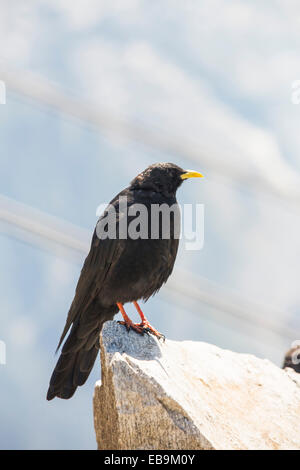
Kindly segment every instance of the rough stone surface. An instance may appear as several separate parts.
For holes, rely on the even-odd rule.
[[[99,449],[289,449],[300,449],[300,375],[289,368],[282,370],[267,360],[259,359],[251,355],[234,353],[206,343],[189,341],[179,342],[167,340],[163,343],[152,336],[141,336],[132,331],[128,333],[124,327],[114,322],[106,322],[101,335],[102,382],[96,382],[94,401],[94,414],[96,435]]]

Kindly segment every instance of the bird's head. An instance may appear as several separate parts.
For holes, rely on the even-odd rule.
[[[190,170],[184,170],[178,166],[172,163],[157,163],[150,166],[138,175],[131,183],[131,189],[147,189],[159,192],[166,196],[174,196],[178,188],[186,179],[194,177],[203,177],[202,173]]]

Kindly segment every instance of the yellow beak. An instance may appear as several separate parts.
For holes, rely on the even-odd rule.
[[[181,175],[181,179],[184,180],[189,178],[198,177],[202,177],[204,176],[200,173],[192,170],[188,170],[183,174]]]

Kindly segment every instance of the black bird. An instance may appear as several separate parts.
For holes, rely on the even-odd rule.
[[[300,346],[299,344],[288,350],[286,354],[285,353],[284,362],[282,368],[284,368],[288,367],[292,368],[295,372],[300,373]]]
[[[124,325],[142,334],[146,332],[162,337],[149,323],[137,303],[139,299],[146,300],[161,288],[172,272],[178,249],[178,227],[176,191],[185,179],[193,177],[202,177],[200,173],[193,171],[186,171],[171,163],[159,163],[150,166],[136,177],[129,186],[117,195],[111,202],[109,207],[115,212],[116,236],[106,236],[110,212],[108,208],[99,219],[92,239],[90,251],[84,263],[77,286],[74,299],[69,310],[65,326],[58,345],[58,350],[71,326],[70,332],[62,348],[61,354],[52,375],[47,395],[48,401],[56,397],[67,399],[73,395],[77,387],[85,383],[93,366],[99,350],[99,334],[104,322],[112,319],[119,310],[124,318]],[[145,222],[147,237],[130,237],[129,228],[134,216],[129,211],[141,204],[148,209]],[[149,238],[154,227],[154,219],[150,209],[155,206],[161,208],[165,205],[175,207],[174,213],[170,212],[170,225],[169,236],[165,236],[162,217],[159,218],[156,236]],[[141,323],[135,325],[127,316],[123,306],[126,302],[133,302],[141,318]],[[121,231],[121,224],[125,219],[126,237]],[[127,197],[127,206],[120,201]]]

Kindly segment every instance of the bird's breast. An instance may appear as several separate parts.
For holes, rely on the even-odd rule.
[[[109,277],[109,284],[105,289],[109,297],[114,299],[114,301],[124,303],[143,298],[147,299],[157,291],[168,278],[172,271],[176,257],[178,244],[178,240],[167,240],[161,239],[155,240],[151,239],[145,240],[141,239],[133,240],[127,239],[125,245],[124,250],[119,261],[112,270]]]

